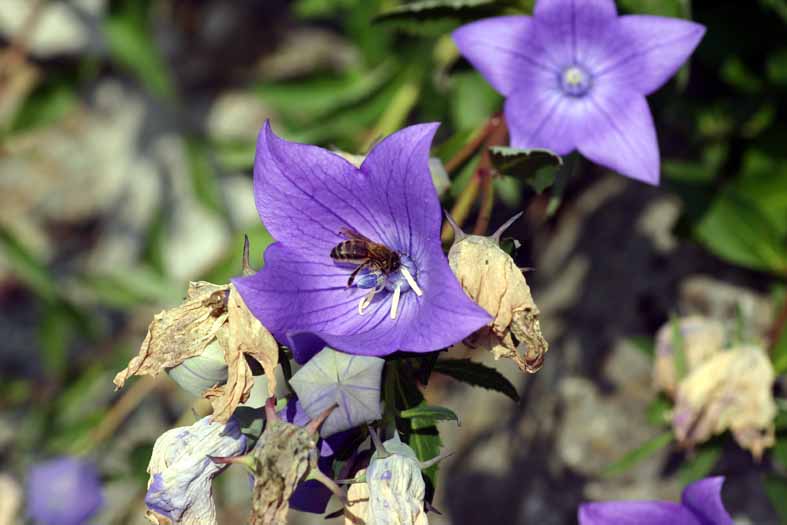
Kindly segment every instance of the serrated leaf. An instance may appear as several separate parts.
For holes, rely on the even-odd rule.
[[[415,407],[405,410],[400,413],[400,417],[413,420],[411,424],[414,430],[424,428],[433,425],[435,421],[456,421],[457,425],[461,426],[459,418],[453,411],[445,407],[439,406],[431,406],[423,403]]]
[[[625,472],[667,446],[673,441],[673,436],[672,431],[667,431],[649,440],[642,445],[624,455],[620,460],[616,461],[604,469],[603,476],[608,477],[617,475]]]
[[[517,403],[519,400],[519,396],[514,386],[499,371],[468,359],[445,359],[443,360],[438,360],[434,367],[434,371],[451,377],[457,380],[468,384],[499,392],[507,396]]]
[[[422,0],[401,5],[385,11],[381,13],[372,20],[375,22],[397,20],[425,21],[451,17],[467,17],[480,14],[479,11],[488,12],[490,8],[494,6],[496,0]]]
[[[489,148],[492,164],[499,173],[517,178],[527,183],[539,194],[554,183],[558,170],[563,164],[562,158],[547,149],[521,149],[498,146]]]
[[[443,444],[438,431],[434,425],[429,427],[415,430],[408,436],[408,443],[415,453],[419,461],[424,462],[434,458],[439,455]],[[436,486],[436,478],[438,465],[433,465],[422,472],[432,484],[432,486]]]

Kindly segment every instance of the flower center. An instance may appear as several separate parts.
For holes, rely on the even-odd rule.
[[[571,65],[563,70],[560,76],[560,86],[563,91],[570,96],[579,97],[585,95],[590,89],[592,85],[592,77],[582,66],[576,65]]]
[[[375,295],[384,289],[392,293],[390,319],[397,319],[401,294],[412,290],[416,295],[421,296],[423,292],[415,279],[417,274],[416,267],[412,260],[407,255],[401,255],[399,269],[386,275],[379,271],[369,271],[362,274],[356,279],[356,287],[371,289],[360,301],[358,309],[359,314],[363,315],[365,310],[370,304]]]

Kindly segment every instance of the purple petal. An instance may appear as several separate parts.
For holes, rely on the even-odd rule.
[[[614,0],[537,0],[534,10],[535,26],[538,41],[545,43],[543,46],[550,58],[551,63],[558,65],[561,69],[573,64],[581,64],[590,69],[606,56],[607,50],[606,42],[614,32],[612,30],[617,19]]]
[[[652,117],[644,96],[630,91],[603,88],[599,86],[582,99],[587,111],[576,131],[579,151],[587,158],[631,178],[655,185],[659,183],[659,151]]]
[[[696,23],[680,19],[641,15],[619,17],[617,25],[616,43],[614,50],[596,70],[596,75],[599,80],[615,82],[646,95],[658,89],[672,77],[693,52],[705,33],[705,27]]]
[[[62,457],[34,465],[31,469],[27,483],[27,512],[34,522],[41,525],[81,525],[87,522],[103,504],[103,495],[98,474],[92,463],[73,457]]]
[[[465,25],[453,32],[453,38],[462,55],[478,70],[497,91],[506,96],[510,95],[524,82],[528,82],[535,77],[547,77],[553,79],[559,74],[558,65],[549,62],[545,49],[536,37],[531,17],[523,16],[505,16],[485,19]]]
[[[575,137],[576,131],[582,123],[587,107],[581,98],[564,96],[555,83],[551,86],[532,84],[524,84],[505,101],[504,111],[509,130],[511,147],[520,148],[547,148],[560,155],[565,155],[576,149],[577,143]]]
[[[354,354],[369,355],[386,355],[398,350],[425,352],[436,350],[457,342],[489,322],[489,315],[468,298],[451,271],[438,243],[420,256],[418,282],[424,293],[421,298],[410,292],[401,295],[398,317],[394,320],[389,319],[391,293],[379,293],[362,316],[357,313],[358,303],[367,291],[346,286],[347,271],[333,264],[327,254],[315,254],[308,260],[277,242],[265,251],[265,265],[257,274],[234,281],[250,309],[276,338],[291,347],[296,361],[304,363],[326,345]]]
[[[691,510],[699,519],[703,524],[716,525],[730,525],[734,522],[731,517],[724,507],[721,497],[721,491],[724,481],[724,477],[712,477],[697,481],[687,486],[683,491],[682,500],[683,505]]]
[[[705,525],[694,517],[691,512],[679,504],[670,502],[648,501],[614,501],[610,502],[588,503],[580,505],[578,513],[579,525]]]

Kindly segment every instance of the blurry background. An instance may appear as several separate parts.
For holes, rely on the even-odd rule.
[[[459,57],[447,34],[462,21],[492,12],[487,1],[465,2],[471,8],[377,17],[405,3],[392,0],[0,0],[0,321],[0,475],[4,484],[23,484],[28,466],[50,456],[89,451],[99,464],[108,498],[97,524],[141,524],[147,464],[154,439],[173,425],[191,423],[191,397],[168,380],[137,380],[120,393],[113,392],[111,378],[138,349],[153,314],[182,299],[188,280],[222,282],[239,273],[243,233],[250,235],[254,266],[270,239],[257,218],[252,193],[251,172],[256,134],[266,117],[287,138],[361,154],[378,138],[412,122],[441,121],[435,153],[444,161],[501,106],[501,98]],[[783,303],[787,253],[787,1],[693,2],[686,0],[620,0],[619,11],[693,18],[709,28],[689,67],[649,100],[656,121],[663,161],[661,187],[648,187],[586,163],[569,183],[557,214],[546,219],[544,199],[512,177],[498,180],[493,229],[521,208],[529,212],[510,232],[523,242],[516,260],[535,270],[527,274],[551,349],[539,374],[523,378],[511,363],[473,356],[499,368],[520,389],[521,403],[436,376],[425,392],[429,401],[451,407],[463,418],[462,428],[441,422],[443,442],[456,453],[441,469],[433,523],[573,524],[578,503],[593,498],[677,498],[684,483],[712,472],[728,476],[724,499],[740,523],[787,524],[787,442],[757,463],[725,434],[691,455],[664,444],[647,447],[611,473],[607,467],[664,432],[651,382],[652,335],[672,314],[707,313],[766,336]],[[222,523],[242,523],[246,516],[249,492],[244,473],[231,470],[216,484]],[[473,162],[454,175],[443,201],[449,208],[471,178]],[[782,333],[771,354],[778,373],[787,370],[787,336]],[[14,489],[0,492],[0,509],[14,506]],[[297,514],[297,523],[323,523],[323,517]],[[508,9],[531,9],[527,0],[507,3]]]

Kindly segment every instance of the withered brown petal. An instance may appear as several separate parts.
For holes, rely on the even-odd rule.
[[[217,285],[206,282],[192,282],[189,286],[186,299],[181,305],[163,311],[156,315],[149,326],[148,331],[137,356],[131,359],[127,367],[116,375],[113,381],[117,389],[123,387],[127,379],[134,375],[149,375],[154,376],[167,369],[178,365],[188,358],[200,355],[214,338],[227,319],[227,311],[220,302],[221,297],[229,291],[229,285]]]
[[[512,359],[522,371],[531,373],[537,371],[543,363],[544,354],[548,351],[548,344],[541,332],[539,318],[540,312],[534,301],[523,273],[510,256],[500,248],[493,238],[471,235],[454,244],[449,252],[449,264],[468,295],[495,318],[488,328],[467,342],[472,346],[483,346],[492,351],[496,358],[503,357]],[[512,335],[525,347],[525,356],[520,355]]]
[[[259,362],[263,369],[268,380],[268,395],[274,395],[276,385],[275,369],[278,364],[278,346],[272,335],[249,311],[236,287],[231,284],[227,304],[227,326],[217,336],[225,351],[225,361],[228,367],[228,378],[225,385],[208,390],[204,396],[212,401],[214,409],[214,420],[225,422],[232,414],[239,404],[247,400],[253,385],[254,377],[246,359],[247,355]]]
[[[349,488],[347,497],[348,501],[348,505],[344,509],[344,525],[366,525],[369,517],[369,502],[370,496],[369,491],[369,487],[367,483],[353,483]],[[361,479],[366,472],[366,469],[361,469],[356,475],[355,479]]]

